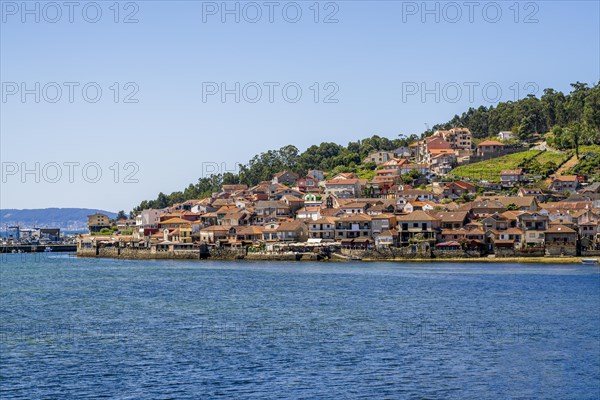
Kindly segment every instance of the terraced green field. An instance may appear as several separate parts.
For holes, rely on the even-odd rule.
[[[473,180],[486,180],[492,182],[500,182],[500,175],[503,170],[517,169],[521,163],[538,155],[543,152],[537,150],[528,150],[528,151],[516,153],[484,161],[458,167],[452,170],[449,174],[463,178],[467,178]]]
[[[571,155],[569,152],[561,153],[545,151],[534,159],[538,162],[543,165],[549,162],[552,162],[558,166],[571,157]]]
[[[560,153],[556,152],[533,150],[528,151],[516,153],[492,159],[458,167],[451,171],[451,174],[461,178],[467,178],[473,180],[485,180],[491,182],[500,182],[500,174],[504,170],[523,168],[532,174],[545,176],[549,175],[559,166],[573,155],[569,152]]]

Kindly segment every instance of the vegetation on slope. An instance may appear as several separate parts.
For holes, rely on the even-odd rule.
[[[592,88],[584,83],[577,82],[571,85],[573,90],[567,94],[551,89],[545,89],[541,97],[530,96],[515,102],[502,102],[495,106],[487,107],[471,108],[460,116],[456,115],[446,123],[434,125],[431,129],[424,132],[421,137],[431,135],[435,130],[456,127],[468,127],[476,139],[494,136],[500,131],[512,131],[517,133],[520,140],[532,140],[536,134],[552,133],[547,136],[548,144],[560,149],[575,149],[576,154],[580,146],[600,144],[600,86],[597,82]],[[294,146],[290,145],[277,150],[270,150],[255,156],[245,165],[239,165],[239,174],[228,173],[200,178],[197,183],[191,184],[183,190],[168,194],[160,193],[156,199],[142,202],[133,211],[148,208],[163,208],[182,201],[208,197],[213,191],[218,191],[222,184],[243,183],[253,186],[261,181],[270,180],[274,174],[287,169],[303,175],[310,169],[318,169],[328,172],[333,170],[358,172],[359,177],[372,177],[373,171],[360,165],[362,161],[371,151],[390,150],[407,145],[420,138],[416,134],[409,137],[390,139],[376,136],[355,142],[351,142],[346,146],[328,142],[312,146],[302,153]],[[516,168],[521,160],[515,157],[511,164],[498,165],[499,171],[490,175],[496,177],[502,169]],[[549,164],[544,168],[542,163],[541,169],[550,170],[553,165]],[[484,174],[475,172],[476,177]],[[547,162],[559,162],[551,159]],[[532,169],[538,167],[533,163]],[[515,167],[513,161],[518,161]]]
[[[528,140],[536,133],[541,134],[552,131],[556,128],[565,128],[570,127],[570,134],[560,138],[556,144],[558,148],[573,148],[573,144],[570,138],[574,132],[580,136],[579,140],[581,144],[589,144],[598,143],[600,139],[600,86],[597,82],[592,88],[584,83],[577,82],[571,85],[573,89],[568,95],[553,89],[545,89],[542,96],[538,98],[532,95],[518,101],[501,102],[495,106],[471,108],[461,115],[456,115],[448,122],[434,125],[426,134],[431,134],[438,129],[448,129],[459,126],[469,128],[475,138],[482,138],[495,135],[500,131],[511,131],[517,133],[520,140]]]
[[[560,165],[571,157],[571,153],[569,152],[558,153],[558,152],[545,151],[540,154],[534,160],[542,165],[549,163],[553,163],[558,166]]]
[[[270,150],[255,156],[245,165],[239,164],[239,174],[227,173],[200,178],[196,184],[190,184],[185,190],[167,195],[161,192],[155,200],[143,201],[134,211],[149,208],[163,208],[190,199],[208,198],[212,192],[219,191],[223,184],[231,184],[242,183],[252,187],[262,181],[271,180],[273,175],[284,170],[289,170],[303,175],[313,168],[327,172],[356,172],[359,178],[372,179],[375,167],[368,164],[361,164],[367,155],[373,151],[392,150],[408,145],[419,138],[415,135],[405,138],[389,139],[375,135],[369,138],[350,143],[344,146],[329,142],[311,146],[301,154],[295,146],[289,145],[277,150]]]
[[[600,145],[593,145],[589,146],[583,146],[579,149],[580,155],[580,160],[576,165],[567,172],[567,174],[574,174],[586,176],[589,181],[596,182],[600,182]]]
[[[522,152],[516,153],[475,163],[458,167],[453,170],[449,173],[463,179],[478,180],[484,180],[492,182],[500,182],[500,175],[503,170],[508,170],[520,168],[521,165],[541,154],[543,152],[535,149]]]

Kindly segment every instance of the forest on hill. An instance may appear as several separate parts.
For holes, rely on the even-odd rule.
[[[590,129],[585,134],[598,140],[600,128],[600,87],[597,82],[592,88],[585,83],[576,82],[571,84],[572,90],[568,95],[550,88],[543,90],[543,95],[539,98],[532,95],[517,101],[500,102],[496,106],[471,108],[461,115],[456,115],[448,122],[435,125],[424,134],[430,134],[437,130],[460,126],[469,128],[475,138],[482,138],[494,135],[501,131],[511,131],[518,134],[520,140],[528,140],[533,134],[542,134],[552,131],[557,127],[566,128],[573,124],[580,124],[582,129]]]
[[[190,184],[183,190],[169,194],[159,193],[156,199],[142,201],[133,211],[151,208],[164,208],[183,201],[208,197],[224,184],[242,183],[252,186],[262,181],[269,180],[278,172],[288,170],[304,175],[308,170],[316,169],[334,173],[355,171],[360,177],[369,177],[369,171],[376,169],[374,164],[363,165],[362,161],[370,152],[384,150],[393,150],[407,145],[438,130],[459,127],[469,128],[475,138],[482,138],[494,136],[500,131],[513,131],[521,141],[531,141],[543,134],[549,144],[559,149],[575,149],[576,154],[580,145],[600,144],[600,83],[591,87],[584,83],[578,82],[571,84],[572,90],[568,94],[552,89],[545,89],[542,96],[538,98],[532,95],[517,101],[500,102],[496,106],[471,108],[461,115],[455,115],[450,121],[436,125],[419,135],[401,135],[397,138],[390,139],[376,135],[362,140],[351,142],[346,146],[330,142],[313,145],[301,153],[294,145],[288,145],[276,150],[270,150],[254,156],[248,163],[239,165],[239,173],[235,174],[230,172],[200,178],[195,184]]]

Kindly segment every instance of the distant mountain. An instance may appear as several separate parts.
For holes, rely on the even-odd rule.
[[[16,209],[0,209],[0,230],[4,230],[9,226],[19,225],[23,228],[43,227],[52,228],[59,228],[63,230],[76,231],[87,229],[87,216],[96,213],[102,213],[107,215],[111,218],[116,218],[116,213],[96,209],[76,208],[47,208],[45,209],[26,209],[22,210]]]

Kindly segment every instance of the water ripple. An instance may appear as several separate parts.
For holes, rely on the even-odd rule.
[[[259,399],[300,398],[513,399],[591,399],[600,398],[600,275],[597,268],[557,265],[427,265],[388,263],[359,264],[289,263],[250,263],[95,260],[64,258],[8,258],[0,266],[0,399],[58,398],[189,399],[220,397]]]

